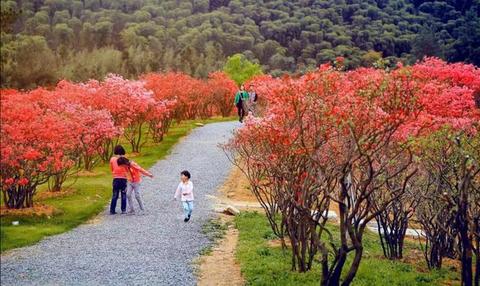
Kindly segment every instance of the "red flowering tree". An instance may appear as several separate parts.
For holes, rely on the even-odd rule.
[[[69,124],[72,135],[75,139],[75,148],[72,152],[71,157],[80,159],[80,164],[86,170],[91,171],[95,165],[99,162],[98,157],[103,155],[106,151],[103,149],[122,134],[120,126],[116,126],[111,114],[108,110],[89,104],[93,98],[97,98],[98,92],[82,84],[76,84],[65,81],[61,81],[51,93],[49,105],[49,109],[57,114],[63,120]]]
[[[157,105],[152,92],[146,89],[143,82],[127,80],[115,75],[108,75],[100,85],[100,93],[106,95],[106,107],[118,123],[118,126],[124,127],[124,135],[131,145],[133,152],[140,152],[140,148],[145,142],[142,137],[144,135],[143,128],[147,126],[148,122],[153,118],[157,116],[161,117],[166,110],[159,108],[164,107]]]
[[[157,100],[175,100],[175,105],[174,116],[177,120],[192,119],[196,117],[200,109],[200,105],[199,103],[202,99],[203,88],[198,83],[198,81],[182,73],[169,72],[164,74],[156,73],[151,73],[143,76],[142,79],[145,83],[145,87],[153,91],[154,95]]]
[[[194,119],[198,117],[204,119],[214,116],[216,114],[220,114],[217,110],[218,104],[215,97],[214,90],[210,87],[206,81],[192,78],[189,87],[187,91],[188,97],[188,111],[186,115],[188,119]]]
[[[390,153],[384,151],[395,144],[391,139],[397,128],[411,113],[410,105],[400,102],[411,100],[412,92],[398,93],[402,79],[374,70],[364,70],[348,73],[341,73],[324,66],[323,69],[298,79],[283,78],[281,82],[268,81],[269,87],[263,93],[269,104],[265,117],[261,120],[251,119],[227,148],[236,156],[240,155],[251,166],[243,168],[249,177],[253,177],[248,170],[264,166],[267,182],[259,181],[274,193],[272,197],[276,201],[292,245],[293,253],[292,266],[302,271],[310,269],[315,254],[319,251],[322,255],[324,285],[337,285],[349,251],[355,251],[355,258],[349,269],[346,283],[355,276],[362,254],[362,238],[366,224],[375,217],[369,201],[373,190],[381,188],[385,183],[380,179],[384,176],[386,167],[378,158],[382,154],[385,158],[392,157],[404,152],[404,148],[398,147]],[[326,214],[331,203],[336,203],[340,206],[341,236],[342,244],[334,248],[329,247],[335,244],[325,226],[327,219]],[[245,150],[245,141],[255,145],[248,154]],[[401,173],[407,169],[401,164],[394,172]],[[329,253],[335,256],[334,262],[329,262]],[[256,84],[259,90],[263,89],[261,82]],[[255,134],[256,138],[246,139],[250,134]],[[378,86],[386,86],[382,91]]]
[[[69,168],[74,162],[65,156],[65,150],[71,150],[73,142],[68,124],[59,118],[57,114],[49,112],[38,104],[34,99],[40,93],[49,93],[45,90],[39,89],[31,93],[20,93],[15,91],[1,92],[1,130],[2,138],[0,167],[1,171],[2,189],[5,205],[9,208],[24,208],[33,206],[33,199],[38,185],[46,183],[51,176],[65,168]]]
[[[156,100],[175,100],[174,116],[176,120],[194,119],[198,117],[207,118],[217,114],[225,116],[229,115],[233,108],[233,98],[236,88],[235,83],[227,77],[224,73],[220,72],[212,73],[207,81],[196,79],[184,74],[170,72],[165,74],[155,73],[151,73],[143,76],[142,78],[145,82],[146,88],[153,90]]]
[[[275,86],[282,80],[278,78],[274,78],[270,75],[260,75],[254,77],[246,82],[245,85],[248,89],[252,86],[257,95],[256,112],[258,115],[262,115],[268,103],[272,98],[276,96],[275,92],[274,94]]]
[[[116,136],[107,136],[103,142],[103,146],[98,149],[100,158],[105,162],[109,160],[113,154],[113,149],[115,145],[117,145],[120,137],[124,132],[124,128],[126,121],[120,116],[120,112],[125,112],[114,109],[117,107],[126,107],[111,102],[105,90],[101,88],[100,82],[96,81],[89,81],[86,83],[81,83],[77,84],[66,81],[60,81],[55,90],[58,96],[73,104],[81,105],[87,109],[101,111],[109,113],[114,125],[116,129]],[[95,155],[89,155],[85,158],[87,162],[92,162],[84,165],[85,168],[90,169],[94,167]]]
[[[311,267],[311,261],[317,252],[321,253],[322,285],[349,285],[355,276],[363,254],[363,236],[368,222],[396,208],[389,208],[396,201],[403,198],[415,181],[418,166],[413,164],[413,160],[418,154],[410,146],[408,139],[447,124],[472,130],[471,126],[477,119],[472,103],[472,93],[467,86],[451,85],[447,79],[430,74],[430,78],[421,77],[414,67],[401,67],[391,72],[369,69],[344,72],[322,65],[319,70],[295,80],[287,77],[278,80],[268,79],[256,81],[255,86],[269,102],[263,119],[248,119],[245,127],[238,131],[233,139],[225,148],[231,159],[247,174],[253,191],[266,211],[275,233],[280,234],[285,229],[292,245],[292,267],[304,272]],[[337,204],[339,211],[339,234],[336,240],[325,226],[328,218],[326,214],[330,204]],[[275,216],[281,216],[280,225],[276,224]],[[352,262],[347,263],[347,257],[353,252]]]
[[[149,130],[151,136],[153,141],[157,143],[162,141],[164,136],[168,131],[172,123],[174,110],[176,104],[176,100],[156,100],[156,103],[151,107],[151,111],[148,118]]]
[[[226,90],[231,89],[228,79],[220,74],[211,76],[216,85],[211,87],[205,81],[197,80],[181,74],[161,74],[161,85],[153,85],[156,95],[145,87],[146,81],[137,81],[127,80],[115,75],[108,75],[103,82],[93,81],[77,84],[65,81],[60,82],[53,90],[39,89],[26,93],[9,90],[2,91],[2,151],[1,172],[2,189],[7,206],[19,208],[32,206],[33,196],[38,185],[49,182],[51,190],[60,190],[64,182],[81,166],[90,171],[98,161],[98,156],[107,161],[122,134],[131,145],[133,152],[139,152],[141,147],[146,141],[145,135],[150,134],[155,142],[160,142],[167,131],[176,112],[180,119],[211,116],[217,111],[210,88],[215,88],[217,96],[226,96]]]
[[[124,136],[130,144],[133,152],[139,152],[145,141],[145,130],[150,124],[155,124],[155,128],[161,128],[160,123],[165,121],[171,114],[169,110],[172,104],[163,100],[156,100],[153,95],[153,92],[145,88],[143,81],[135,81],[124,79],[119,76],[110,74],[102,82],[94,81],[86,82],[82,87],[89,91],[88,95],[83,97],[82,104],[101,110],[107,110],[112,116],[115,126],[121,129]],[[104,145],[102,159],[108,161],[112,154],[113,148],[118,142],[118,138],[109,141]]]
[[[221,72],[215,72],[210,74],[207,83],[207,92],[210,99],[208,103],[215,107],[215,112],[225,117],[231,115],[233,110],[233,100],[235,93],[238,88],[234,81],[229,78],[225,73]]]
[[[76,85],[68,83],[61,83],[55,90],[50,91],[40,88],[27,93],[11,92],[2,92],[2,155],[2,178],[7,180],[3,187],[5,201],[8,207],[28,207],[32,205],[36,186],[48,181],[50,191],[59,191],[66,180],[75,173],[82,164],[87,170],[91,170],[104,142],[118,135],[118,129],[114,127],[109,111],[96,110],[68,100],[69,98],[84,94],[86,91]]]
[[[416,80],[425,84],[418,102],[421,106],[418,120],[414,123],[407,124],[406,127],[417,136],[419,164],[425,188],[418,190],[422,195],[422,200],[415,214],[422,225],[426,235],[425,256],[430,268],[441,268],[443,257],[459,258],[462,264],[461,276],[463,285],[479,284],[480,272],[480,261],[477,257],[475,278],[472,271],[473,253],[478,253],[478,214],[477,204],[480,194],[480,164],[479,151],[480,112],[475,101],[480,91],[480,70],[472,65],[460,64],[448,64],[436,58],[429,58],[412,67],[411,71]]]

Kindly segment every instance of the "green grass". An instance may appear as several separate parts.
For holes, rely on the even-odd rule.
[[[239,231],[239,241],[236,256],[240,263],[242,272],[248,285],[320,285],[320,264],[314,264],[313,269],[306,273],[291,272],[291,257],[288,249],[284,254],[280,247],[269,246],[268,241],[272,239],[273,235],[265,216],[257,213],[247,212],[235,217],[235,224]],[[376,233],[369,232],[366,236],[364,242],[365,250],[359,271],[352,285],[378,286],[383,285],[441,285],[442,281],[449,281],[459,286],[459,272],[452,269],[446,269],[439,271],[419,271],[417,266],[405,263],[390,261],[383,258]],[[406,252],[417,247],[413,244],[408,244]]]
[[[0,218],[0,251],[26,246],[37,242],[46,236],[57,234],[67,231],[87,221],[102,211],[111,199],[111,177],[108,164],[103,164],[93,169],[97,176],[83,177],[79,177],[72,187],[76,191],[72,194],[64,197],[52,198],[36,202],[53,206],[58,209],[58,213],[51,217],[20,217],[8,216]],[[156,162],[166,156],[174,145],[183,137],[196,127],[195,123],[200,122],[205,124],[209,123],[225,121],[230,121],[234,118],[211,118],[213,119],[190,121],[184,121],[177,125],[172,126],[168,134],[161,143],[157,144],[151,142],[147,142],[142,149],[140,155],[133,158],[137,163],[146,168],[149,168]],[[12,226],[11,221],[18,221],[21,223],[17,226]],[[129,147],[126,143],[125,147]]]

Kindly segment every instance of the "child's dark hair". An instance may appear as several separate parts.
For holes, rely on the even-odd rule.
[[[189,180],[191,177],[191,175],[189,171],[185,170],[181,172],[182,173],[180,174],[186,176]]]
[[[122,148],[124,147],[120,145],[116,145],[114,148],[114,155],[125,155],[126,153],[124,148]]]
[[[128,160],[126,157],[120,157],[119,159],[118,157],[117,163],[119,166],[124,165],[129,166],[130,164],[129,158]]]

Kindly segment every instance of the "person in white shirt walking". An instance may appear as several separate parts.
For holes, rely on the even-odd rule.
[[[180,176],[181,181],[178,186],[174,196],[174,200],[180,197],[183,206],[185,217],[183,222],[187,222],[190,220],[193,209],[193,202],[194,198],[193,193],[193,183],[190,181],[191,175],[187,170],[181,172],[181,178]]]
[[[254,86],[255,85],[251,84],[249,86],[249,93],[248,91],[249,97],[249,109],[247,112],[251,113],[254,116],[256,116],[256,111],[257,99],[257,94],[255,90],[254,91]]]

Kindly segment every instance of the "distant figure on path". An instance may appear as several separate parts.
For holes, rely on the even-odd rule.
[[[237,107],[239,119],[240,122],[243,122],[243,119],[249,109],[248,108],[249,94],[245,90],[245,88],[243,84],[240,86],[240,90],[236,93],[234,101],[235,106]]]
[[[181,172],[181,181],[178,186],[174,196],[174,200],[178,200],[176,199],[180,196],[182,203],[185,217],[183,222],[187,222],[190,220],[193,209],[193,199],[194,201],[193,192],[193,183],[190,181],[191,175],[187,170]]]
[[[249,87],[249,112],[251,112],[254,117],[256,114],[256,113],[257,95],[254,89],[254,85],[252,84],[250,84]]]
[[[145,210],[140,191],[141,180],[142,180],[141,176],[142,174],[153,178],[153,175],[149,172],[143,169],[143,168],[133,161],[131,161],[124,157],[122,157],[117,160],[119,166],[127,166],[127,192],[126,192],[128,203],[128,214],[136,214],[133,206],[133,202],[132,193],[134,193],[142,215]]]
[[[117,161],[120,158],[124,157],[126,153],[124,148],[120,145],[116,145],[114,149],[114,154],[115,156],[110,159],[110,167],[113,177],[113,184],[112,182],[113,187],[112,198],[110,208],[110,214],[116,214],[116,206],[120,192],[121,198],[121,208],[122,214],[126,214],[126,203],[127,203],[126,199],[127,177],[127,170],[126,166],[119,166]]]

